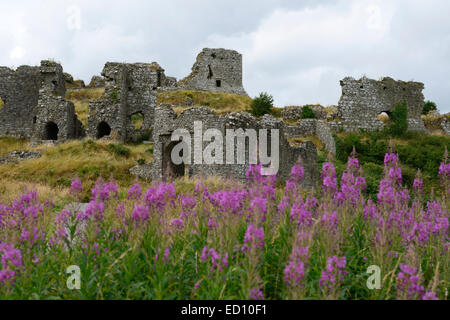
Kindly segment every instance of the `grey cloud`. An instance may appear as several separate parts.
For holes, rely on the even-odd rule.
[[[244,84],[249,94],[254,95],[266,90],[274,95],[277,105],[315,103],[336,104],[340,95],[339,80],[348,75],[358,77],[364,74],[376,78],[387,75],[400,79],[422,81],[426,84],[425,96],[437,102],[442,111],[450,111],[450,77],[450,23],[446,16],[450,9],[449,1],[435,0],[432,4],[418,0],[389,2],[376,0],[330,1],[236,1],[208,1],[204,0],[176,1],[94,1],[82,0],[69,2],[52,0],[35,1],[1,1],[0,6],[0,65],[38,64],[41,59],[52,58],[62,62],[65,70],[86,81],[94,74],[98,74],[106,61],[157,61],[166,69],[166,73],[180,78],[188,74],[196,55],[203,46],[234,48],[244,54]],[[77,5],[81,11],[81,29],[69,30],[67,26],[67,7]]]

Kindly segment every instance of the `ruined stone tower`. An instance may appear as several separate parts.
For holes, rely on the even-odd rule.
[[[223,49],[215,49],[205,48],[198,55],[195,64],[193,65],[191,74],[178,82],[178,87],[182,89],[195,90],[200,90],[220,92],[227,92],[244,95],[247,95],[243,87],[242,80],[242,55],[236,51]]]
[[[105,137],[109,137],[123,141],[134,141],[139,139],[144,136],[150,136],[153,127],[154,109],[156,105],[156,93],[158,88],[166,85],[172,81],[171,78],[165,76],[164,71],[156,62],[150,64],[144,63],[136,63],[132,64],[107,62],[101,74],[106,80],[105,92],[99,100],[90,103],[90,107],[88,121],[88,136],[95,139],[99,139]],[[139,127],[133,125],[133,117],[138,117],[141,123]]]
[[[80,137],[84,134],[81,123],[78,119],[75,113],[75,108],[73,103],[65,100],[66,87],[65,86],[65,79],[62,66],[60,64],[50,61],[42,61],[40,69],[41,75],[41,87],[39,91],[39,99],[34,122],[32,137],[33,140],[63,140],[74,139]]]
[[[56,62],[44,60],[39,67],[22,66],[15,70],[3,67],[0,68],[0,96],[2,103],[0,103],[0,136],[8,136],[20,138],[30,138],[34,140],[61,140],[76,138],[83,135],[80,123],[75,114],[74,105],[64,99],[66,89],[62,66]]]

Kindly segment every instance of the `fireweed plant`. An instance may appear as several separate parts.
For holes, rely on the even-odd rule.
[[[438,170],[443,190],[434,192],[424,202],[423,181],[418,173],[411,194],[403,185],[398,156],[391,151],[385,155],[384,177],[380,180],[377,201],[365,199],[366,182],[356,154],[352,152],[343,175],[338,178],[332,160],[322,164],[320,187],[315,190],[303,189],[304,170],[301,163],[294,166],[284,188],[277,188],[276,177],[260,175],[261,166],[251,166],[247,173],[247,184],[228,184],[221,190],[210,190],[201,180],[190,193],[179,193],[172,182],[157,182],[144,191],[138,183],[131,186],[125,195],[120,194],[114,181],[99,180],[91,191],[91,200],[83,210],[57,210],[52,202],[42,202],[35,191],[25,193],[14,202],[0,204],[0,299],[276,299],[448,299],[449,275],[449,192],[450,166],[445,159]],[[67,286],[66,268],[73,265],[79,266],[81,273],[81,290],[70,290]],[[367,285],[367,268],[373,265],[380,267],[381,289],[370,290]],[[79,202],[83,190],[82,181],[76,176],[69,191],[74,202]]]

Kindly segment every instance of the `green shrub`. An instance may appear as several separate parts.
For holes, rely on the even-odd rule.
[[[259,97],[255,97],[252,102],[251,104],[251,108],[250,112],[255,116],[262,116],[266,114],[271,114],[274,100],[272,96],[267,93],[263,92],[265,93],[260,93]]]
[[[311,107],[307,105],[308,106],[304,106],[302,109],[301,119],[315,119],[316,117]]]
[[[396,151],[398,152],[401,163],[409,166],[415,169],[415,170],[420,169],[424,175],[428,175],[432,179],[437,179],[438,170],[444,154],[445,147],[450,148],[450,138],[443,136],[423,136],[419,139],[415,139],[408,141],[408,144],[404,145],[400,145],[396,147]]]
[[[407,106],[405,102],[402,103],[397,105],[394,109],[391,114],[391,121],[388,128],[388,132],[392,135],[398,137],[402,136],[406,132],[408,128],[407,115]]]
[[[402,167],[403,181],[406,186],[411,188],[418,168],[421,170],[424,181],[427,181],[428,185],[437,187],[438,178],[437,176],[440,164],[446,147],[450,150],[450,137],[444,136],[433,136],[407,132],[401,138],[401,142],[394,145],[394,151],[399,155],[400,163]],[[357,152],[359,161],[363,167],[367,182],[367,193],[375,200],[378,188],[378,184],[383,170],[384,156],[388,148],[389,142],[389,136],[378,132],[365,134],[351,133],[343,135],[334,135],[336,143],[336,160],[345,164],[354,146]]]
[[[107,146],[110,152],[117,156],[129,157],[131,153],[131,150],[123,145],[121,144],[111,144]]]
[[[431,101],[426,101],[423,108],[422,114],[425,115],[426,115],[431,111],[437,110],[437,106],[435,102]]]
[[[146,162],[146,160],[142,158],[141,158],[136,161],[138,165],[144,165]]]
[[[382,139],[380,135],[375,133],[366,135],[366,136],[356,133],[351,133],[346,135],[342,138],[336,135],[334,136],[336,143],[336,158],[341,161],[345,163],[347,162],[348,158],[354,147],[355,147],[359,160],[363,163],[368,162],[379,163],[383,163],[385,153],[388,145],[387,141]]]
[[[383,171],[384,169],[383,165],[377,164],[370,162],[363,164],[363,170],[366,181],[366,192],[369,197],[373,200],[377,199],[378,190],[379,186],[379,182],[383,175]]]

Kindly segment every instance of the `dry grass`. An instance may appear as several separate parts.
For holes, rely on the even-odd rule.
[[[304,142],[307,141],[312,141],[318,150],[326,149],[325,148],[325,146],[323,142],[319,140],[317,136],[308,136],[304,137],[294,138],[288,139],[288,140],[291,145],[299,145]]]
[[[0,156],[3,156],[12,152],[12,151],[27,150],[31,150],[28,140],[21,139],[17,139],[5,137],[1,138],[0,139]]]
[[[159,92],[157,102],[159,104],[163,103],[177,106],[173,109],[179,114],[184,110],[192,107],[201,106],[212,108],[219,114],[227,114],[233,112],[240,112],[249,110],[252,99],[250,97],[246,96],[229,93],[198,91],[185,91],[181,90],[175,91]],[[185,106],[186,102],[189,98],[192,99],[193,105],[191,106]]]
[[[61,187],[52,187],[43,184],[20,181],[15,180],[11,180],[0,178],[0,203],[8,203],[19,198],[21,194],[34,190],[38,192],[40,199],[44,201],[47,200],[53,200],[55,203],[63,201],[63,199],[69,197],[69,189]]]
[[[74,90],[72,89],[67,90],[66,95],[66,99],[70,100],[71,101],[83,101],[96,100],[100,98],[103,94],[104,92],[104,88],[84,88],[82,89],[78,89]]]
[[[129,186],[135,178],[129,173],[129,169],[137,164],[137,159],[143,159],[148,162],[152,160],[151,146],[145,145],[126,145],[124,147],[129,149],[129,155],[122,155],[115,150],[111,145],[115,143],[87,140],[83,141],[73,141],[55,146],[46,146],[42,145],[34,149],[41,151],[43,154],[41,158],[24,161],[17,163],[8,163],[0,166],[0,181],[7,181],[8,183],[20,185],[22,184],[42,186],[50,189],[57,188],[66,188],[70,187],[71,180],[78,174],[86,186],[89,190],[99,177],[106,179],[112,176],[117,181],[120,186]],[[13,144],[9,141],[3,143],[5,139],[1,139],[0,144],[1,148],[9,147]],[[10,193],[9,189],[5,189],[0,193]],[[23,150],[28,148],[16,148]]]
[[[440,130],[442,129],[441,124],[444,118],[444,115],[441,115],[437,113],[434,113],[430,112],[430,113],[426,115],[422,115],[421,118],[424,122],[425,125],[427,129],[434,130]]]

